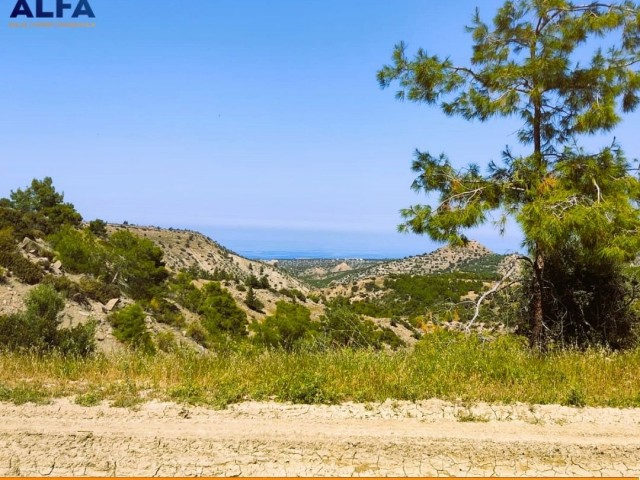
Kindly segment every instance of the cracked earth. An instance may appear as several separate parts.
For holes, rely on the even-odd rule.
[[[104,404],[94,407],[77,406],[69,399],[62,399],[45,406],[0,404],[0,475],[11,476],[460,476],[640,476],[640,409],[576,408],[556,406],[528,406],[463,405],[433,400],[415,403],[390,401],[380,404],[347,404],[335,406],[311,406],[248,402],[219,411],[151,401],[135,410],[114,408]]]

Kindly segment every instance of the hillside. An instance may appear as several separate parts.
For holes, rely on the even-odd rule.
[[[501,265],[507,257],[496,254],[476,241],[470,241],[466,246],[458,247],[444,246],[432,252],[402,259],[382,260],[352,259],[321,259],[299,260],[283,260],[279,262],[280,267],[290,273],[317,287],[358,284],[365,279],[385,278],[392,275],[411,275],[422,276],[442,272],[451,272],[460,271],[490,274],[494,274],[501,270]]]
[[[112,224],[107,227],[109,231],[114,231],[126,229],[141,237],[149,239],[162,248],[164,255],[163,260],[167,268],[174,272],[195,267],[202,272],[214,275],[216,272],[244,281],[253,276],[261,277],[266,276],[271,287],[275,289],[297,289],[307,294],[309,290],[307,285],[294,277],[268,263],[246,259],[228,249],[201,233],[189,230],[171,229],[152,227]]]

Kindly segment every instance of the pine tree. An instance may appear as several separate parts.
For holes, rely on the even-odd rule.
[[[635,110],[639,102],[640,76],[637,67],[640,61],[640,10],[634,2],[577,4],[567,0],[520,0],[506,2],[498,11],[491,25],[484,23],[477,9],[469,28],[473,41],[473,52],[469,64],[458,65],[420,49],[413,59],[408,59],[405,44],[396,45],[393,55],[393,64],[385,66],[377,73],[382,88],[399,83],[398,98],[440,107],[445,114],[486,121],[496,116],[521,118],[518,140],[532,149],[525,155],[515,155],[508,147],[503,154],[503,165],[489,162],[486,175],[476,164],[457,170],[446,156],[416,151],[413,169],[418,175],[413,185],[414,190],[441,194],[438,206],[416,205],[401,211],[405,220],[399,230],[429,235],[434,240],[460,244],[466,241],[463,230],[486,223],[490,210],[500,212],[499,228],[503,231],[508,216],[515,218],[522,228],[533,274],[529,311],[529,334],[531,347],[543,348],[546,312],[544,306],[545,263],[555,252],[565,249],[579,253],[572,260],[598,259],[614,266],[635,257],[640,249],[640,218],[637,207],[640,200],[640,185],[622,151],[615,142],[597,152],[587,152],[578,145],[580,136],[611,131],[621,120],[621,114]],[[584,62],[584,49],[592,49],[590,61]]]

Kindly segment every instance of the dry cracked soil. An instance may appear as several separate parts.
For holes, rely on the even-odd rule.
[[[434,400],[413,403],[388,401],[381,404],[346,404],[334,406],[315,406],[249,402],[233,405],[223,411],[151,401],[133,410],[111,407],[106,403],[93,407],[75,405],[71,399],[59,399],[45,406],[0,404],[0,475],[9,476],[489,476],[640,476],[640,409],[576,408],[554,406],[455,404]]]

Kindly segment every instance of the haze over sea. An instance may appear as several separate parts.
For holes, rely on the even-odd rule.
[[[430,252],[442,246],[422,236],[381,231],[308,230],[298,229],[231,227],[189,227],[205,234],[224,246],[243,256],[253,259],[356,258],[374,259],[401,258]],[[509,236],[501,237],[492,229],[478,231],[471,239],[478,241],[494,252],[503,254],[521,250],[519,237],[516,232]]]

